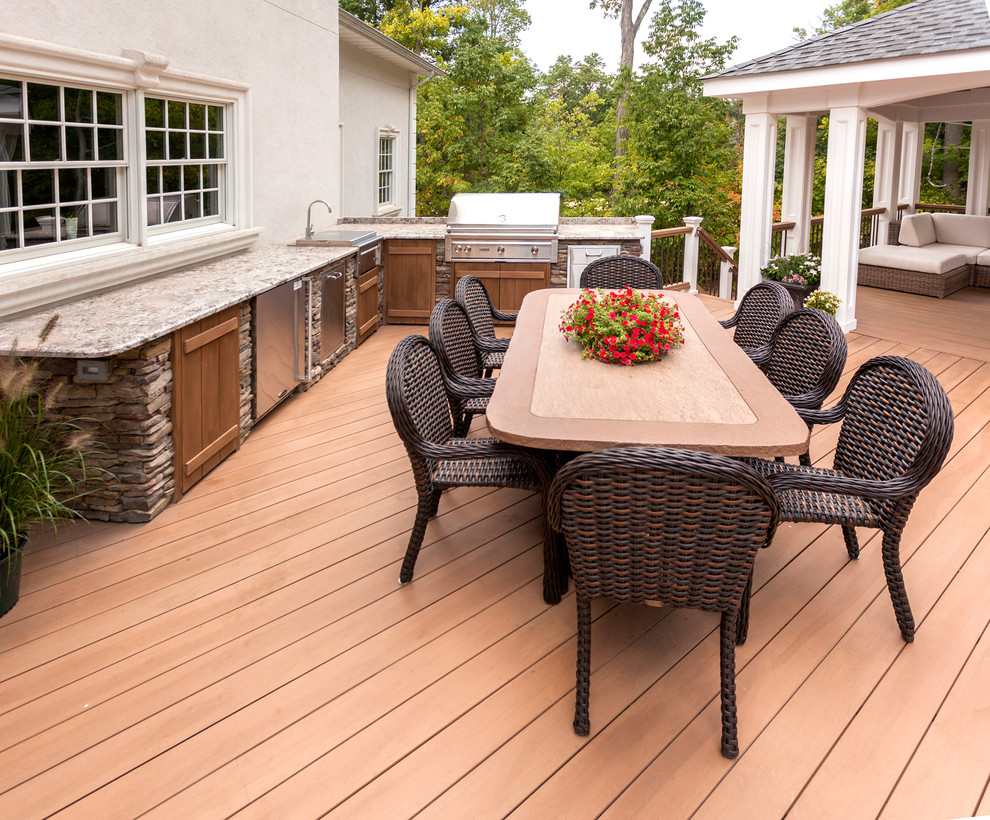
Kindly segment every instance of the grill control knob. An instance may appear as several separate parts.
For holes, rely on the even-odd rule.
[[[499,245],[496,250],[498,254],[504,254],[505,250],[504,246]]]
[[[532,246],[531,249],[531,254],[536,257],[539,253],[539,248],[536,246]]]

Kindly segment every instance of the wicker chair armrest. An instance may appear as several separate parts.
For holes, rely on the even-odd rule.
[[[839,422],[843,419],[846,413],[846,406],[843,401],[839,401],[838,403],[828,408],[823,409],[805,408],[792,404],[798,412],[799,416],[808,424],[819,425],[831,424]],[[792,397],[788,397],[789,402]]]
[[[485,353],[491,353],[504,352],[508,350],[510,339],[497,337],[488,337],[475,334],[473,337],[476,347],[481,351]]]
[[[823,390],[814,390],[802,394],[788,395],[784,396],[787,400],[799,413],[805,421],[808,421],[800,411],[814,411],[819,409],[822,403],[827,396]]]
[[[744,348],[744,351],[757,366],[761,366],[767,362],[771,358],[773,351],[773,347],[768,344],[755,348]]]
[[[720,320],[719,323],[723,328],[729,329],[734,327],[738,324],[739,320],[739,315],[738,310],[733,316],[728,319]]]
[[[886,481],[870,480],[836,474],[826,475],[789,470],[767,476],[767,481],[776,492],[787,490],[808,491],[855,496],[879,500],[903,498],[917,493],[924,484],[909,473]]]
[[[471,398],[486,398],[492,395],[496,382],[495,378],[471,378],[455,374],[450,374],[445,381],[448,392],[458,398],[464,399]]]
[[[515,323],[517,321],[518,313],[516,312],[504,312],[499,310],[493,306],[492,309],[492,314],[495,320],[499,321]]]

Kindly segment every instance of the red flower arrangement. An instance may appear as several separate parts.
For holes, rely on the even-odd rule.
[[[676,305],[670,305],[661,296],[654,294],[646,295],[630,288],[623,291],[601,294],[595,289],[585,289],[578,300],[562,312],[560,329],[568,341],[577,341],[583,348],[583,358],[594,358],[607,363],[629,365],[657,360],[676,346],[684,343],[684,331]]]

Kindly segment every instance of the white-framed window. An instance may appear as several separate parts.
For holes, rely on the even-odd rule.
[[[70,84],[34,81],[0,75],[0,259],[57,252],[64,247],[93,244],[93,238],[120,238],[124,181],[127,165],[123,93]]]
[[[147,225],[156,232],[172,229],[179,223],[221,221],[224,198],[226,171],[226,150],[225,111],[222,105],[188,101],[148,95],[144,99],[144,125]]]
[[[398,131],[390,128],[378,128],[377,133],[378,148],[377,155],[377,202],[376,214],[391,213],[399,209],[396,187],[396,152]]]
[[[215,101],[183,99],[161,95],[137,95],[115,90],[0,76],[0,260],[44,256],[111,241],[136,243],[145,232],[152,235],[224,220],[227,175],[227,106]],[[147,207],[140,213],[144,223],[127,227],[128,192],[136,193],[138,180],[143,180]],[[128,122],[143,123],[143,151],[128,156]],[[128,109],[143,105],[143,118]]]
[[[0,317],[13,316],[56,302],[91,294],[249,248],[256,242],[261,230],[252,225],[250,85],[170,67],[168,56],[124,48],[121,56],[65,47],[0,32],[0,235]],[[164,106],[163,123],[155,125],[148,107]],[[163,153],[155,155],[155,138],[164,140]]]

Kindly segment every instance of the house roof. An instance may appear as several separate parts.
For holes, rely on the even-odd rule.
[[[339,39],[387,62],[419,75],[434,76],[446,73],[430,60],[403,46],[342,8],[338,8],[339,30]]]
[[[723,78],[810,69],[914,55],[933,54],[990,47],[990,18],[985,0],[915,0],[909,4],[818,37],[798,42],[791,46],[710,75],[706,79]]]

